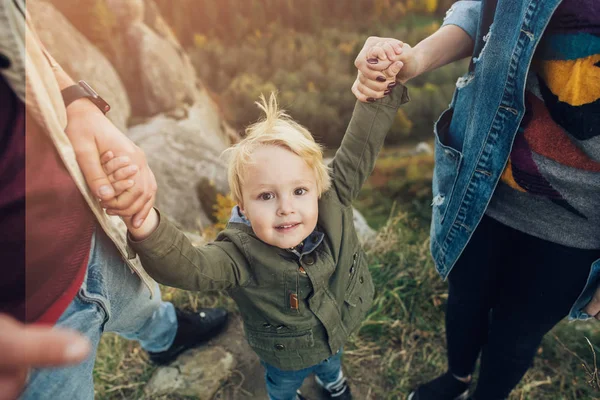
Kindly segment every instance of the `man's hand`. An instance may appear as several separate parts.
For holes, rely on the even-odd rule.
[[[140,227],[153,206],[157,187],[155,178],[147,163],[144,152],[114,126],[94,104],[86,99],[79,99],[69,105],[67,109],[68,124],[65,130],[74,148],[78,163],[90,188],[102,202],[102,206],[107,209],[113,214],[132,219],[133,226]],[[108,175],[104,171],[101,164],[101,155],[110,150],[117,157],[127,157],[127,161],[137,168],[137,173],[132,179],[135,183],[117,196]]]
[[[600,320],[600,286],[599,286],[596,291],[592,299],[591,300],[584,309],[585,312],[598,320]]]
[[[88,340],[79,334],[67,330],[31,325],[25,325],[4,314],[0,314],[0,400],[11,400],[17,397],[25,385],[30,368],[64,366],[81,362],[90,353],[90,344]]]

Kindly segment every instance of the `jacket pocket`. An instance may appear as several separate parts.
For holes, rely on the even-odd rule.
[[[350,274],[349,283],[344,296],[344,306],[342,312],[342,320],[347,332],[351,333],[358,327],[366,315],[372,304],[374,292],[374,287],[371,275],[368,269],[367,261],[363,250],[360,249],[353,254],[353,264],[350,269]]]
[[[434,149],[435,168],[433,178],[432,187],[433,199],[432,201],[433,213],[439,216],[440,223],[443,223],[456,183],[463,156],[461,152],[450,145],[449,134],[449,129],[453,114],[453,109],[448,107],[441,115],[434,125],[435,142]]]
[[[304,349],[314,347],[314,341],[313,334],[311,330],[289,333],[280,334],[276,333],[254,330],[246,328],[246,333],[248,341],[251,347],[258,349],[269,351],[280,351]]]

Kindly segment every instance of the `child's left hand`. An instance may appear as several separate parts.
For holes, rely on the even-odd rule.
[[[102,165],[102,167],[113,187],[116,197],[124,192],[134,186],[135,182],[134,178],[138,171],[138,165],[131,165],[131,161],[128,156],[115,157],[112,151],[107,151],[102,155],[100,160]],[[110,209],[106,212],[110,214]]]
[[[598,320],[600,320],[600,286],[599,286],[596,291],[592,299],[587,305],[584,309],[585,312]]]

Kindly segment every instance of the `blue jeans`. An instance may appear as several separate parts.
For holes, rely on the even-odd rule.
[[[334,386],[343,379],[343,375],[341,367],[341,357],[342,353],[341,349],[338,353],[316,365],[300,370],[283,371],[262,361],[261,363],[265,369],[265,377],[268,395],[270,400],[292,400],[296,399],[296,391],[301,387],[304,380],[313,372],[317,378],[317,383],[326,388]]]
[[[92,342],[92,350],[88,358],[79,365],[63,368],[32,370],[27,387],[21,398],[25,400],[62,399],[94,399],[93,370],[98,345],[103,332],[114,332],[125,338],[138,341],[145,350],[155,352],[166,350],[173,342],[177,329],[176,313],[172,304],[161,301],[159,288],[155,287],[155,296],[151,300],[149,290],[139,278],[129,268],[112,242],[104,233],[101,228],[97,227],[92,239],[92,244],[85,279],[77,295],[55,325],[79,331]]]

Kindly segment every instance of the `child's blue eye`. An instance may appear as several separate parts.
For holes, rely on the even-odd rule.
[[[261,193],[259,196],[260,199],[263,200],[270,200],[274,198],[273,194],[271,193]]]
[[[296,190],[295,188],[294,194],[300,196],[306,193],[307,191],[307,189],[303,188],[297,188]]]

